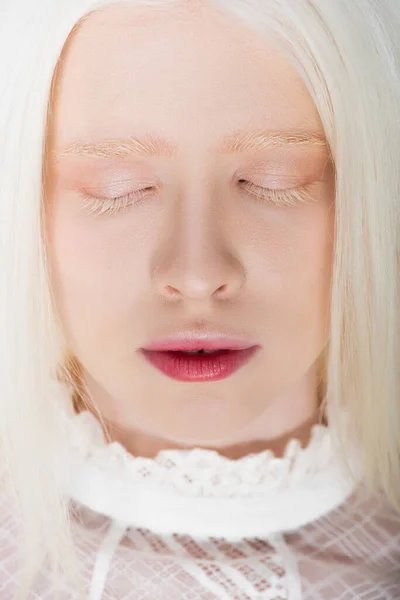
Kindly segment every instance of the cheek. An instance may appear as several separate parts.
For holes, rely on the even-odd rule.
[[[68,211],[61,208],[55,211],[49,229],[49,240],[52,272],[57,301],[65,323],[69,329],[80,324],[100,323],[113,325],[116,321],[126,317],[140,292],[146,277],[144,256],[145,250],[143,237],[140,223],[133,224],[123,220],[115,220],[111,228],[107,219],[72,218]]]
[[[333,252],[333,212],[327,212],[320,206],[309,215],[309,221],[306,227],[298,229],[292,240],[292,253],[291,274],[293,285],[287,280],[287,287],[291,293],[292,301],[304,320],[304,326],[314,326],[318,328],[325,324],[328,317],[330,294]]]
[[[268,306],[267,312],[271,327],[275,324],[285,328],[293,334],[300,331],[320,329],[326,322],[329,307],[330,287],[333,253],[333,212],[321,203],[304,207],[297,211],[282,213],[282,220],[267,231],[264,258],[259,277],[263,271],[266,284],[264,291]]]
[[[294,233],[291,240],[291,272],[298,289],[303,289],[307,295],[307,289],[311,295],[319,290],[322,292],[325,288],[330,278],[331,265],[332,261],[332,230],[324,216],[318,214],[313,216],[310,220],[307,227],[301,228]]]

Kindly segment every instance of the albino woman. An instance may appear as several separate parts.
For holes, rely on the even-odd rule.
[[[400,446],[399,291],[400,221],[400,2],[396,0],[135,0],[114,2],[86,0],[1,0],[0,11],[0,599],[15,600],[400,600]]]

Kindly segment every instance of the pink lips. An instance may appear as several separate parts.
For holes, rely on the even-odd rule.
[[[183,339],[165,340],[149,344],[146,348],[140,350],[143,357],[151,364],[170,378],[181,381],[196,382],[213,381],[226,378],[247,363],[260,347],[246,343],[242,341],[229,338],[213,338],[193,339]],[[214,352],[210,354],[187,354],[187,352],[204,351]]]

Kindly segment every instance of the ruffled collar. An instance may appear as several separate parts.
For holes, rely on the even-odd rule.
[[[343,503],[357,485],[343,469],[329,426],[314,425],[308,445],[304,449],[298,440],[293,439],[288,442],[283,456],[278,458],[269,450],[247,455],[239,459],[229,459],[215,451],[196,448],[188,450],[161,450],[155,458],[132,456],[118,442],[106,443],[100,424],[88,410],[77,414],[73,410],[70,395],[65,391],[61,400],[62,408],[60,412],[66,445],[56,463],[59,482],[67,496],[93,510],[129,526],[147,528],[159,534],[173,533],[204,537],[218,536],[233,540],[249,537],[266,536],[295,529],[317,519]],[[350,462],[354,472],[361,474],[357,453]]]

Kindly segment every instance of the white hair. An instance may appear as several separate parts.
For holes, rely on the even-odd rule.
[[[367,480],[398,506],[400,495],[400,461],[399,308],[400,76],[400,2],[394,0],[214,0],[214,5],[233,14],[258,35],[271,35],[288,55],[308,86],[320,115],[336,168],[335,241],[331,304],[331,326],[325,368],[327,417],[332,428],[347,443],[339,419],[344,409],[349,414],[351,434],[359,438],[365,462]],[[55,479],[51,461],[58,448],[57,408],[51,385],[64,361],[65,343],[55,313],[46,258],[42,189],[48,108],[56,66],[67,39],[81,19],[92,11],[116,2],[85,0],[2,0],[0,10],[0,326],[1,337],[0,388],[0,441],[2,468],[13,490],[23,526],[26,567],[19,597],[25,597],[45,557],[50,557],[54,568],[73,574],[73,554],[67,501],[63,498]],[[191,5],[191,0],[129,0],[129,5],[154,7]]]

